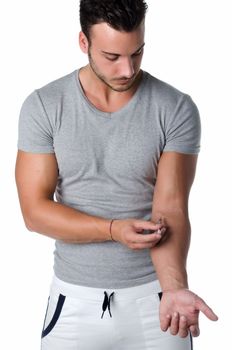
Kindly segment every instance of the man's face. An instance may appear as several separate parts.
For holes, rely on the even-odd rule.
[[[115,91],[121,92],[129,90],[134,83],[140,70],[141,62],[143,54],[144,38],[144,23],[142,23],[135,31],[127,33],[116,30],[112,28],[105,22],[99,24],[93,25],[90,32],[91,44],[88,48],[89,63],[94,73],[102,82]]]

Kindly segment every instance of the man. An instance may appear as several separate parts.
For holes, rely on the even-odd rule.
[[[203,300],[188,289],[186,262],[190,239],[190,224],[188,216],[188,197],[194,179],[198,154],[200,149],[200,119],[198,110],[191,97],[140,69],[143,54],[146,5],[143,0],[81,0],[80,5],[81,30],[79,40],[81,50],[88,55],[89,64],[34,91],[25,99],[20,112],[18,150],[16,165],[16,179],[22,213],[28,229],[56,239],[54,272],[42,334],[42,350],[63,349],[131,349],[188,350],[192,348],[192,336],[199,336],[198,316],[201,310],[210,320],[217,320],[216,316]]]

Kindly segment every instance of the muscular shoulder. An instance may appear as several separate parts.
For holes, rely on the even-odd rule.
[[[46,104],[50,104],[57,103],[60,99],[61,98],[67,95],[69,95],[70,89],[73,83],[73,80],[74,72],[70,72],[72,73],[67,74],[52,81],[36,89],[37,92],[41,98]]]
[[[151,96],[153,102],[160,105],[160,106],[164,106],[172,108],[177,104],[180,99],[184,98],[187,94],[179,89],[168,83],[154,76],[147,72],[145,72],[145,74],[147,82],[146,86],[147,88],[147,92],[149,92]]]

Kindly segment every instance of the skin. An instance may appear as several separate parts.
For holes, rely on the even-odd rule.
[[[181,337],[187,337],[189,330],[194,337],[200,335],[199,324],[199,312],[201,311],[211,320],[216,321],[218,317],[201,298],[188,289],[188,284],[186,268],[186,263],[190,240],[191,227],[188,215],[188,199],[191,187],[194,180],[198,155],[184,154],[176,152],[164,152],[160,157],[156,182],[153,200],[152,215],[153,220],[160,216],[168,227],[167,238],[163,242],[150,250],[152,260],[155,267],[162,288],[163,294],[160,305],[160,319],[161,329],[165,332],[169,328],[171,334],[176,335],[177,333]]]
[[[142,72],[140,69],[143,53],[144,39],[144,23],[135,31],[131,33],[120,32],[113,29],[106,23],[92,25],[91,32],[91,46],[83,31],[79,35],[79,42],[81,50],[88,55],[89,60],[89,64],[81,69],[79,78],[85,93],[89,100],[98,108],[103,111],[112,112],[116,111],[128,102],[135,92],[140,82]]]
[[[163,294],[160,305],[160,324],[163,331],[170,330],[171,334],[186,337],[190,331],[194,337],[199,335],[199,312],[202,311],[211,321],[218,318],[202,299],[188,289],[186,262],[190,240],[190,225],[188,215],[188,197],[194,178],[198,156],[182,154],[175,152],[164,152],[161,156],[159,162],[152,209],[152,223],[157,222],[161,218],[168,231],[167,237],[158,244],[160,237],[152,242],[152,236],[135,235],[136,225],[130,221],[125,223],[134,229],[129,232],[123,220],[114,221],[112,229],[114,239],[127,245],[134,249],[145,249],[145,242],[150,244],[150,254],[162,288]],[[112,28],[107,23],[100,23],[91,27],[91,46],[83,31],[79,35],[79,42],[81,50],[88,56],[89,64],[80,70],[79,77],[83,89],[90,102],[102,111],[111,112],[119,110],[131,99],[139,85],[142,72],[140,68],[143,54],[144,36],[144,23],[131,33],[120,32]],[[55,190],[58,173],[58,167],[55,156],[51,154],[34,154],[18,151],[16,166],[16,179],[21,206],[26,225],[29,230],[44,233],[51,237],[79,243],[87,241],[87,236],[89,242],[106,240],[106,233],[110,221],[88,215],[53,201],[53,195]],[[141,227],[149,229],[156,229],[162,226],[155,226],[151,223],[137,222],[137,231]],[[59,232],[59,237],[54,237],[54,232]],[[78,241],[76,236],[79,232]]]
[[[200,334],[198,317],[201,310],[210,320],[217,320],[217,316],[202,299],[188,289],[186,262],[190,240],[190,227],[188,215],[188,197],[194,179],[197,161],[197,156],[182,154],[175,152],[165,152],[161,156],[158,168],[158,174],[156,185],[156,194],[153,201],[152,217],[155,223],[160,217],[167,217],[166,223],[169,228],[169,236],[164,243],[151,249],[151,257],[158,275],[163,292],[160,308],[160,316],[161,330],[166,331],[169,327],[171,334],[186,337],[190,331],[193,337]],[[79,37],[80,46],[83,52],[89,55],[89,64],[80,77],[82,84],[89,99],[96,103],[95,99],[92,97],[94,88],[96,98],[103,98],[103,103],[97,105],[103,110],[111,111],[116,109],[121,107],[121,101],[128,101],[134,93],[138,85],[140,77],[140,68],[143,52],[140,48],[144,46],[144,22],[138,29],[131,33],[120,32],[113,29],[106,22],[92,26],[91,33],[91,46],[82,31]],[[121,86],[119,79],[131,79]]]

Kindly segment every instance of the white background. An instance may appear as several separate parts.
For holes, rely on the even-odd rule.
[[[196,175],[190,198],[190,217],[192,225],[192,240],[188,262],[189,280],[191,289],[204,298],[219,316],[219,322],[212,322],[200,315],[201,333],[200,337],[195,339],[195,350],[216,350],[224,348],[229,349],[231,341],[231,317],[232,309],[231,266],[231,181],[232,177],[231,164],[231,144],[228,140],[231,136],[231,38],[228,34],[232,31],[231,24],[230,1],[196,0],[192,1],[180,0],[149,0],[146,27],[146,45],[142,67],[158,78],[165,81],[191,96],[199,108],[202,122],[202,146],[199,158]],[[0,247],[1,267],[1,335],[0,342],[5,342],[5,349],[39,349],[41,331],[53,269],[53,259],[54,241],[47,237],[27,231],[22,218],[18,201],[14,177],[14,170],[17,147],[17,126],[19,110],[23,101],[29,93],[51,81],[69,73],[78,67],[87,63],[87,59],[81,52],[78,45],[79,21],[79,1],[43,0],[1,1],[0,35],[1,55],[0,75],[1,93],[1,121],[0,136],[1,166],[0,170],[1,218],[1,243]]]

